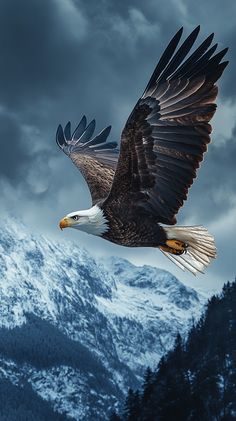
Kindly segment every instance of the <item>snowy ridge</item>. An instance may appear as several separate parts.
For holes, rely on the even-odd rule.
[[[86,251],[71,243],[56,243],[40,236],[30,234],[20,222],[6,217],[1,226],[0,249],[0,327],[12,329],[27,326],[27,314],[32,314],[40,320],[45,321],[65,338],[85,347],[89,355],[94,355],[104,369],[110,385],[100,389],[96,386],[96,373],[90,371],[82,372],[80,367],[61,363],[59,367],[54,365],[42,369],[29,362],[20,363],[1,352],[0,377],[6,377],[16,384],[22,376],[27,379],[35,391],[50,402],[53,408],[77,420],[84,421],[93,421],[93,411],[97,411],[103,421],[109,406],[122,401],[128,387],[137,387],[147,366],[155,367],[161,357],[173,344],[177,332],[183,333],[187,331],[194,318],[198,318],[201,313],[205,300],[194,290],[185,286],[168,272],[149,266],[138,267],[123,259],[113,258],[97,261]]]

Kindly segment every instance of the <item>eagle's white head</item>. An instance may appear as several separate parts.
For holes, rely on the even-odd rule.
[[[84,231],[89,234],[94,234],[92,235],[100,236],[109,230],[108,221],[104,215],[103,209],[96,205],[89,209],[73,212],[67,215],[60,221],[59,226],[62,230],[63,229],[68,227]]]

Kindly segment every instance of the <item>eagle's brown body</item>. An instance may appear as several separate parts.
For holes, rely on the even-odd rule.
[[[175,261],[182,269],[186,268],[194,273],[203,269],[217,253],[213,238],[204,227],[169,227],[176,223],[176,214],[186,198],[210,139],[211,127],[209,123],[216,110],[215,100],[218,92],[216,83],[229,62],[221,62],[227,49],[214,54],[218,44],[212,46],[213,34],[204,40],[192,53],[188,55],[197,38],[200,27],[197,27],[177,49],[182,33],[182,29],[178,31],[169,44],[160,59],[143,94],[135,106],[126,123],[121,135],[120,152],[115,142],[106,142],[111,128],[110,126],[94,137],[95,120],[88,125],[84,116],[72,135],[71,124],[67,124],[64,130],[59,125],[57,133],[57,142],[61,149],[69,156],[85,177],[91,192],[93,206],[88,212],[80,211],[68,215],[60,225],[62,227],[70,226],[102,237],[116,244],[133,247],[158,247],[173,261],[171,254],[179,254]],[[159,224],[168,224],[168,228]]]
[[[130,208],[123,203],[121,211],[123,219],[114,217],[112,210],[107,206],[101,203],[101,207],[104,211],[104,214],[108,221],[109,230],[101,235],[104,239],[123,246],[132,247],[157,247],[165,244],[167,237],[164,229],[160,226],[155,218],[151,216],[141,214],[137,211],[135,215]]]

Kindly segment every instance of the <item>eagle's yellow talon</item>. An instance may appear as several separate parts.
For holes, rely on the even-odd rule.
[[[180,251],[185,251],[186,247],[186,244],[182,241],[174,239],[171,239],[166,241],[166,245],[171,248],[173,248]]]
[[[172,239],[166,241],[165,246],[160,246],[160,247],[163,251],[171,253],[171,254],[180,255],[187,251],[187,249],[188,245],[182,241],[174,239]]]

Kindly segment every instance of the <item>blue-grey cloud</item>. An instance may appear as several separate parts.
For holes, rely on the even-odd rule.
[[[224,8],[220,0],[199,1],[189,0],[169,0],[164,3],[160,0],[130,0],[126,2],[111,0],[96,1],[74,0],[21,0],[2,0],[0,8],[0,43],[1,55],[0,78],[0,138],[1,144],[0,167],[0,181],[4,209],[17,209],[17,214],[34,228],[53,236],[57,235],[57,220],[67,212],[90,205],[89,193],[81,176],[66,156],[62,156],[55,143],[55,133],[58,123],[64,124],[70,119],[74,125],[84,113],[90,118],[97,118],[97,131],[109,124],[113,126],[111,136],[114,140],[119,140],[120,133],[131,110],[142,91],[164,47],[179,27],[183,25],[187,35],[196,25],[201,24],[200,41],[211,32],[215,32],[215,39],[221,49],[226,46],[232,47],[227,56],[231,62],[220,81],[220,101],[215,120],[216,129],[206,159],[201,167],[197,181],[192,188],[187,202],[180,212],[179,219],[181,223],[206,224],[217,232],[218,242],[223,251],[220,269],[215,266],[222,276],[233,276],[235,270],[224,251],[226,241],[222,220],[227,225],[227,217],[235,208],[235,168],[234,159],[236,151],[236,117],[236,88],[234,70],[236,63],[234,48],[236,37],[235,19],[236,5],[235,0],[227,0]],[[123,253],[123,250],[98,239],[93,239],[83,234],[66,233],[67,238],[73,238],[91,248],[107,253]],[[154,263],[163,262],[162,258],[156,260],[153,251],[126,251],[131,257]]]

